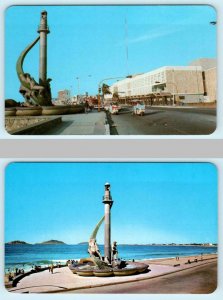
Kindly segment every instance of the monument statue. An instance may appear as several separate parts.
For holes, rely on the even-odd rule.
[[[47,34],[49,33],[49,29],[47,25],[47,11],[42,11],[41,16],[40,25],[38,29],[39,36],[29,45],[25,49],[20,55],[17,61],[16,68],[17,74],[21,84],[19,91],[23,96],[25,100],[26,105],[43,105],[48,106],[52,105],[52,101],[50,83],[51,79],[47,79]],[[32,76],[28,73],[23,72],[23,63],[25,58],[27,54],[35,45],[40,39],[40,50],[39,73],[39,82],[38,84]]]
[[[113,202],[110,189],[111,187],[109,183],[105,183],[105,189],[103,198],[104,210],[104,215],[97,224],[92,233],[89,240],[88,245],[88,252],[90,255],[90,257],[80,259],[80,262],[76,261],[72,263],[68,264],[70,270],[75,274],[82,276],[96,276],[100,277],[117,276],[126,276],[136,274],[140,274],[147,271],[149,266],[144,263],[132,261],[128,261],[118,258],[117,242],[114,241],[111,247],[111,209]],[[99,248],[96,241],[96,237],[99,229],[104,220],[104,256],[101,255]]]

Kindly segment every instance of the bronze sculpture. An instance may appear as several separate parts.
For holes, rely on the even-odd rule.
[[[25,99],[25,105],[29,106],[32,105],[37,105],[41,106],[43,105],[48,106],[52,106],[52,101],[50,84],[51,78],[47,79],[47,34],[49,33],[49,29],[47,25],[47,12],[43,11],[41,14],[41,18],[40,25],[38,29],[39,36],[29,45],[25,49],[20,55],[17,61],[16,68],[17,74],[21,84],[19,91]],[[25,58],[27,54],[36,44],[40,39],[40,66],[39,71],[40,75],[38,84],[36,81],[30,74],[23,71],[23,63]]]

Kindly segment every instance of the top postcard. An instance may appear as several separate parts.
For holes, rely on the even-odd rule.
[[[95,5],[89,6],[33,6],[11,6],[5,12],[5,130],[12,135],[87,135],[129,135],[137,136],[162,135],[210,135],[216,130],[216,81],[216,66],[217,40],[216,36],[217,18],[215,8],[207,5],[165,5],[101,6]]]

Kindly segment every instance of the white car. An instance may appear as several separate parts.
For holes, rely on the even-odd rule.
[[[121,108],[118,103],[111,103],[110,107],[109,108],[109,112],[112,114],[118,114]]]

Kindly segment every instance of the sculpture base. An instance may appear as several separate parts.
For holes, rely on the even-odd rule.
[[[29,107],[16,107],[16,116],[38,116],[42,115],[42,108],[37,106],[35,107],[31,107],[31,106]]]
[[[16,115],[16,108],[5,108],[5,117],[14,116]]]
[[[33,106],[15,107],[5,108],[5,117],[14,116],[20,116],[18,117],[25,116],[42,116],[40,115],[47,116],[59,115],[72,114],[80,113],[84,112],[84,106],[82,105],[57,105],[53,106]]]
[[[140,274],[147,271],[149,266],[149,265],[143,263],[127,261],[120,261],[119,267],[114,267],[106,266],[103,268],[99,268],[96,263],[92,263],[93,260],[87,260],[86,258],[85,263],[81,262],[68,265],[70,269],[73,273],[78,275],[81,276],[94,276],[98,277],[119,276],[127,276]]]

